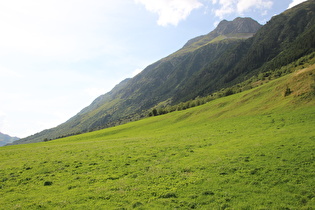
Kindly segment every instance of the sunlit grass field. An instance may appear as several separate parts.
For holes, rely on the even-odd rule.
[[[201,106],[160,116],[147,118],[142,120],[111,128],[48,142],[2,147],[0,149],[0,209],[175,209],[315,209],[315,105],[313,85],[315,72],[314,66],[270,82],[251,90],[215,100]],[[288,86],[292,93],[287,96],[283,95]]]

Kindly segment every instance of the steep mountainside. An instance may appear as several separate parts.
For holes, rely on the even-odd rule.
[[[263,28],[255,21],[249,18],[237,18],[232,21],[222,21],[215,30],[208,34],[191,40],[180,50],[167,57],[160,60],[149,66],[132,79],[125,80],[108,93],[99,97],[88,107],[66,122],[56,127],[31,136],[15,143],[22,143],[37,142],[58,137],[97,129],[112,126],[129,120],[127,119],[141,117],[142,112],[159,104],[174,104],[201,96],[210,94],[221,89],[238,83],[252,75],[269,70],[275,69],[287,64],[303,56],[315,51],[315,1],[311,0],[297,6],[271,19]]]
[[[4,134],[0,132],[0,146],[3,146],[9,143],[13,143],[11,142],[15,141],[20,139],[16,137],[12,137],[8,135]]]
[[[256,33],[254,37],[241,43],[233,49],[230,50],[218,59],[211,63],[206,67],[202,69],[187,81],[185,87],[177,92],[176,96],[178,100],[183,98],[187,99],[199,95],[205,95],[217,88],[228,87],[241,81],[246,77],[262,72],[275,69],[288,64],[303,56],[315,51],[315,1],[311,0],[299,5],[277,16],[275,16],[263,27]]]

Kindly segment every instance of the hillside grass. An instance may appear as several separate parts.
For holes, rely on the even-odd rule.
[[[206,36],[198,41],[195,42],[186,47],[184,47],[174,53],[167,58],[163,58],[169,60],[173,58],[182,56],[188,53],[190,53],[202,48],[207,45],[213,44],[217,44],[221,42],[221,43],[225,43],[225,44],[237,41],[244,40],[251,37],[252,34],[240,33],[238,34],[234,34],[220,35],[214,38],[212,37],[210,38]]]
[[[237,94],[215,100],[201,106],[160,116],[153,117],[111,128],[47,142],[0,147],[0,209],[131,209],[135,208],[142,209],[315,209],[315,85],[315,65],[280,78],[253,89]],[[289,95],[283,95],[288,87],[291,91]]]

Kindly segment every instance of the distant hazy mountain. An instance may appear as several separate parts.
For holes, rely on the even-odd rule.
[[[133,78],[124,80],[111,91],[97,98],[92,104],[64,123],[56,127],[15,142],[16,143],[24,143],[39,142],[45,139],[53,139],[64,136],[85,132],[116,125],[125,122],[143,117],[146,111],[157,105],[170,105],[196,98],[198,96],[205,96],[223,88],[229,87],[243,81],[247,78],[265,71],[275,70],[296,60],[303,56],[315,51],[315,0],[310,0],[273,17],[266,25],[262,26],[250,18],[237,18],[232,21],[222,21],[215,30],[206,35],[200,36],[190,40],[178,51],[154,63],[146,68],[139,74]]]
[[[17,137],[12,137],[8,135],[4,134],[0,132],[0,146],[3,146],[9,143],[13,143],[11,142],[15,141],[20,139]]]

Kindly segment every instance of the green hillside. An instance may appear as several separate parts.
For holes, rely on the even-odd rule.
[[[315,129],[315,65],[305,68],[247,91],[218,99],[197,107],[164,115],[153,117],[111,128],[52,141],[30,144],[9,146],[0,148],[0,209],[134,209],[299,209],[313,209],[315,205]]]
[[[146,117],[146,112],[161,104],[172,106],[182,102],[190,101],[198,97],[204,97],[226,88],[233,86],[245,81],[253,76],[257,76],[268,71],[275,71],[305,56],[315,52],[315,0],[309,0],[280,14],[273,17],[268,23],[263,26],[250,18],[237,18],[232,21],[222,20],[216,29],[206,35],[200,36],[190,40],[185,46],[174,53],[146,67],[141,73],[130,79],[124,81],[119,84],[111,91],[95,99],[93,103],[64,123],[54,128],[48,129],[15,142],[14,144],[41,142],[47,139],[54,139],[65,136],[92,131],[114,126]]]

